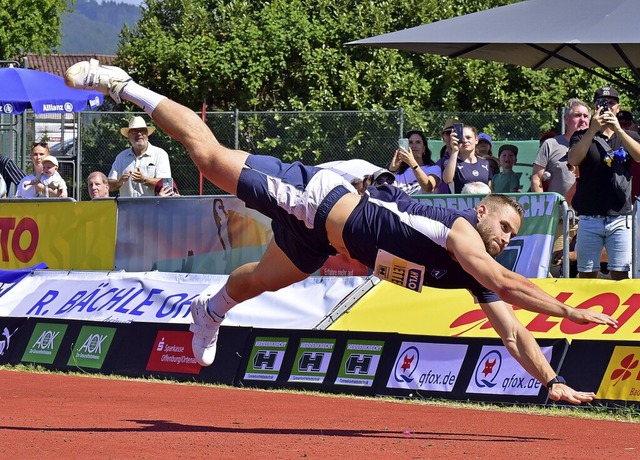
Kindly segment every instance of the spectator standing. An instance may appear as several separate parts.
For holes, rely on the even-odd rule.
[[[15,198],[33,198],[37,197],[37,192],[34,180],[37,175],[41,174],[43,169],[42,160],[50,154],[47,142],[37,142],[33,144],[31,151],[31,158],[33,174],[24,176],[16,188]]]
[[[577,130],[586,130],[589,126],[591,111],[589,105],[585,102],[577,98],[571,98],[564,109],[564,115],[565,133],[547,139],[542,143],[534,161],[531,179],[531,192],[541,192],[545,191],[558,193],[564,196],[576,180],[572,165],[567,162],[567,153],[571,137]],[[546,182],[545,173],[549,173]]]
[[[499,149],[499,160],[501,168],[501,172],[500,172],[492,178],[493,190],[496,193],[520,193],[522,189],[520,182],[520,175],[513,171],[513,167],[517,161],[518,147],[511,144],[503,144]]]
[[[109,185],[107,176],[103,173],[99,171],[93,171],[87,178],[87,183],[89,195],[92,200],[98,198],[109,198]]]
[[[632,191],[631,190],[632,204],[640,195],[640,163],[635,162],[631,162],[631,169],[632,181],[631,185]],[[620,111],[617,116],[621,126],[625,130],[637,132],[638,130],[638,125],[629,111]]]
[[[493,156],[492,149],[492,137],[485,133],[478,133],[478,142],[476,148],[476,154],[481,157]]]
[[[619,100],[618,93],[613,87],[604,87],[596,90],[594,97],[594,106],[595,112],[588,129],[576,131],[571,138],[568,155],[569,163],[578,166],[580,171],[572,204],[579,217],[576,245],[578,268],[578,276],[582,278],[595,278],[598,274],[603,246],[606,250],[607,258],[607,267],[612,279],[616,280],[628,278],[631,259],[631,226],[629,214],[631,210],[630,165],[632,161],[640,162],[640,136],[635,132],[622,129],[616,116],[619,110]],[[598,107],[606,100],[606,107]]]
[[[451,149],[451,134],[453,130],[453,125],[461,122],[457,119],[453,118],[448,118],[445,122],[443,130],[441,134],[444,144],[440,153],[440,158],[435,164],[440,167],[441,171],[444,172],[445,162],[449,160]],[[442,194],[448,194],[452,192],[448,184],[443,180],[441,180],[438,185],[437,189],[437,193]]]
[[[491,187],[491,181],[492,177],[488,160],[478,157],[475,152],[477,141],[477,132],[475,127],[465,125],[463,133],[464,138],[460,142],[457,138],[455,133],[450,133],[451,141],[451,151],[449,159],[445,163],[445,168],[442,174],[442,178],[444,182],[450,185],[452,193],[461,193],[463,187],[466,183],[473,182],[483,182]]]
[[[484,133],[480,133],[478,136],[478,142],[476,146],[476,155],[479,157],[484,158],[488,160],[490,165],[492,176],[494,176],[500,172],[500,165],[498,160],[493,156],[492,147],[492,138],[488,134]]]
[[[394,174],[390,171],[386,169],[382,168],[373,173],[370,180],[372,186],[393,185],[396,179]]]
[[[121,134],[128,139],[131,147],[119,153],[114,160],[111,170],[108,176],[110,191],[118,192],[120,197],[154,196],[154,189],[157,182],[163,177],[171,177],[171,172],[168,154],[162,149],[152,145],[149,141],[149,137],[155,130],[153,126],[148,126],[143,118],[135,115],[129,122],[128,128],[121,128]]]
[[[409,151],[401,147],[396,150],[390,164],[389,171],[395,175],[396,179],[396,185],[408,194],[427,193],[432,193],[436,188],[441,179],[441,170],[434,162],[431,157],[432,153],[428,147],[428,142],[425,134],[421,131],[408,131],[405,136],[409,142]]]

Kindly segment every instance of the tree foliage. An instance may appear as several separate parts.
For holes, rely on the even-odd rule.
[[[0,46],[0,60],[11,60],[29,53],[39,53],[46,54],[60,44],[61,15],[67,10],[67,0],[0,0]]]
[[[212,108],[225,110],[236,108],[243,110],[338,110],[404,107],[408,111],[495,111],[550,110],[561,105],[571,96],[589,98],[599,80],[577,69],[535,71],[506,64],[464,59],[453,59],[380,48],[344,46],[350,41],[507,4],[514,0],[426,0],[419,2],[408,0],[274,0],[266,3],[249,0],[146,0],[141,19],[133,29],[125,28],[121,34],[118,54],[119,63],[143,83],[190,107],[198,108],[205,99]]]

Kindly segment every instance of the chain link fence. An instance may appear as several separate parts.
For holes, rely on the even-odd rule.
[[[553,129],[559,132],[563,129],[559,112],[484,113],[420,112],[409,114],[402,109],[383,111],[279,112],[206,112],[205,121],[222,144],[256,154],[271,155],[287,161],[299,160],[308,164],[318,164],[338,160],[360,158],[382,167],[388,164],[397,146],[397,140],[406,131],[416,129],[424,131],[428,138],[433,160],[438,160],[442,145],[441,132],[447,118],[456,118],[492,136],[495,142],[530,141],[537,152],[537,142],[542,132]],[[61,163],[60,172],[67,182],[71,195],[78,200],[89,200],[85,178],[93,171],[101,171],[108,175],[116,154],[129,147],[127,139],[120,132],[120,128],[128,126],[129,118],[140,114],[151,124],[147,114],[130,112],[82,112],[77,115],[77,124],[72,131],[74,135],[64,137],[64,145],[57,146],[56,153]],[[219,194],[223,192],[205,179],[201,181],[199,173],[182,146],[158,129],[150,138],[150,142],[168,152],[173,176],[182,195]],[[532,162],[531,153],[525,158],[518,157],[519,162]],[[29,138],[27,149],[32,145]]]

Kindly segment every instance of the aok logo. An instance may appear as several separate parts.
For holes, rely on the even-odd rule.
[[[74,348],[67,364],[71,366],[84,367],[101,368],[103,362],[107,355],[116,331],[116,328],[87,326],[83,326],[79,334]]]
[[[102,345],[107,337],[106,335],[96,334],[90,334],[84,342],[79,348],[79,352],[89,353],[94,354],[102,354]]]
[[[633,353],[626,356],[621,360],[620,364],[620,368],[615,369],[612,373],[610,379],[614,382],[612,386],[615,386],[619,383],[630,378],[634,374],[632,373],[636,373],[635,381],[640,381],[640,377],[639,360],[635,358],[635,356]]]
[[[42,332],[42,333],[34,343],[33,346],[34,349],[45,350],[53,351],[54,349],[56,339],[60,333],[60,331],[47,330]]]
[[[9,262],[11,253],[20,263],[26,263],[32,260],[39,243],[39,230],[36,222],[31,217],[26,217],[16,222],[16,217],[0,217],[0,250],[2,254],[2,262]]]

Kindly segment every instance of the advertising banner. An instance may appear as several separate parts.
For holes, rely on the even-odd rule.
[[[353,330],[387,332],[440,336],[463,337],[498,337],[479,305],[474,303],[472,296],[465,290],[424,288],[422,293],[413,292],[388,282],[380,282],[364,295],[348,313],[339,317],[328,329],[335,330]],[[515,315],[536,338],[553,338],[611,340],[640,340],[640,288],[638,280],[556,279],[547,278],[530,280],[550,295],[575,308],[589,308],[606,313],[618,320],[618,328],[593,324],[580,325],[569,320],[527,311],[514,305]]]
[[[115,256],[116,267],[131,272],[154,270],[173,272],[216,274],[228,274],[240,265],[259,260],[272,236],[270,219],[246,207],[242,201],[232,196],[186,197],[174,198],[136,198],[119,200],[117,238]]]
[[[201,368],[193,355],[191,342],[193,334],[188,331],[159,330],[146,367],[146,371],[156,371],[170,373],[177,373],[198,374]]]
[[[289,337],[265,337],[259,336],[255,338],[244,376],[244,380],[272,381],[276,381],[282,369],[282,365],[284,357],[289,341]]]
[[[563,199],[558,193],[523,193],[509,195],[520,203],[525,211],[523,222],[517,237],[513,238],[505,250],[497,259],[503,266],[528,278],[543,278],[547,276],[552,249],[559,220],[562,214],[561,203]],[[419,201],[430,205],[451,208],[460,210],[474,208],[481,200],[483,196],[455,194],[457,195],[419,195],[414,197]]]
[[[502,395],[533,396],[538,395],[542,386],[539,382],[523,369],[521,365],[512,357],[504,346],[483,346],[480,356],[475,366],[473,375],[466,389],[467,393]],[[553,347],[541,347],[545,358],[550,362],[552,357]]]
[[[288,381],[291,382],[308,382],[320,384],[324,382],[335,348],[335,339],[325,338],[302,338],[298,348],[294,362]]]
[[[630,401],[640,402],[640,345],[634,346],[616,346],[613,351],[606,370],[601,381],[596,394],[597,398],[602,399]]]
[[[452,391],[459,375],[469,346],[465,344],[411,342],[402,342],[391,373],[387,382],[387,388],[399,389],[397,388],[407,389],[443,392],[447,393]]]
[[[154,272],[139,273],[86,271],[74,272],[47,270],[36,270],[0,297],[0,316],[29,317],[40,319],[70,319],[91,321],[128,323],[135,322],[188,324],[192,321],[189,309],[191,300],[209,287],[214,290],[221,289],[227,279],[227,275],[207,275]],[[326,278],[312,277],[275,292],[265,293],[238,306],[228,313],[225,325],[270,327],[275,326],[296,329],[311,329],[328,314],[338,302],[364,281],[358,277],[334,277]]]
[[[378,369],[384,347],[384,341],[350,339],[347,343],[342,359],[338,374],[334,383],[337,385],[342,385],[366,387],[371,387]]]
[[[89,202],[53,201],[49,202],[25,200],[19,203],[11,202],[4,204],[0,207],[0,269],[24,268],[42,262],[52,269],[83,270],[111,270],[114,266],[114,249],[116,238],[116,201],[109,200]]]

